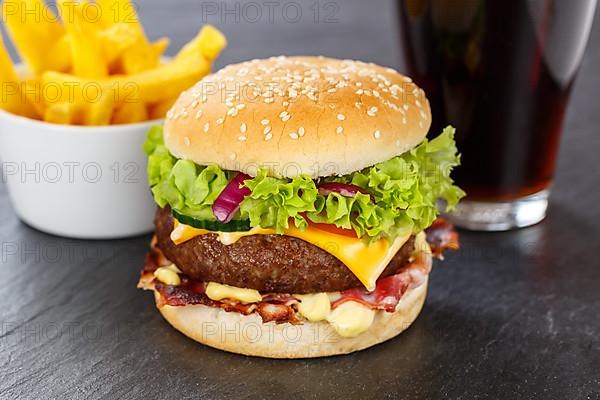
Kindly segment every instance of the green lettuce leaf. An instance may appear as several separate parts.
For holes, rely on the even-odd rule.
[[[271,177],[267,175],[268,169],[261,168],[255,178],[245,181],[244,184],[251,190],[251,194],[244,199],[240,206],[241,215],[250,219],[251,226],[260,226],[266,228],[274,228],[277,233],[283,233],[289,226],[289,219],[293,218],[296,227],[304,230],[308,224],[301,213],[314,211],[318,192],[315,183],[309,176],[298,176],[290,180]]]
[[[152,127],[148,134],[143,148],[148,156],[148,179],[156,203],[161,207],[168,205],[186,215],[202,219],[215,220],[211,207],[215,200],[228,183],[229,178],[225,172],[216,165],[201,167],[188,160],[178,160],[169,153],[163,141],[162,126]]]
[[[331,193],[325,204],[329,205],[330,198],[335,195],[336,201],[331,203],[331,207],[336,206],[338,211],[335,217],[327,211],[324,215],[321,209],[317,209],[317,213],[310,213],[307,217],[316,222],[332,223],[339,227],[348,227],[348,221],[360,237],[366,236],[370,241],[384,237],[392,239],[409,231],[417,232],[429,227],[438,215],[436,204],[438,198],[446,202],[446,211],[450,211],[465,194],[461,189],[454,185],[450,175],[453,168],[459,165],[460,161],[454,140],[455,128],[447,127],[440,135],[430,141],[426,139],[419,145],[406,153],[374,166],[346,176],[329,178],[326,181],[350,183],[365,189],[372,195],[374,202],[367,201],[364,195],[359,195],[354,198],[347,198]]]
[[[446,204],[446,210],[451,210],[464,195],[463,191],[453,184],[450,173],[460,162],[454,140],[455,129],[449,126],[437,137],[430,141],[426,139],[415,148],[399,156],[346,176],[325,178],[321,181],[351,183],[364,189],[368,194],[360,193],[353,197],[345,197],[337,193],[331,193],[325,196],[318,193],[317,183],[308,176],[300,176],[290,179],[270,177],[267,169],[260,168],[256,177],[245,181],[245,185],[252,191],[242,202],[235,219],[250,219],[250,225],[273,229],[282,234],[289,226],[289,220],[293,219],[295,226],[303,230],[308,224],[307,218],[312,222],[331,224],[344,229],[353,229],[359,237],[369,241],[385,238],[391,240],[410,232],[418,232],[428,227],[438,215],[437,200],[443,200]],[[178,160],[170,154],[164,144],[161,126],[150,129],[144,150],[148,155],[148,177],[156,203],[162,207],[169,205],[183,214],[202,219],[215,220],[211,207],[217,197],[236,173],[220,169],[217,165],[199,166],[188,160]]]

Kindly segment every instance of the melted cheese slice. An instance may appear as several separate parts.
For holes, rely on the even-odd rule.
[[[233,244],[243,237],[259,234],[264,234],[266,235],[275,233],[275,231],[270,229],[265,229],[258,227],[253,228],[249,231],[235,232],[215,232],[196,228],[180,223],[174,218],[174,228],[170,235],[171,240],[177,245],[185,242],[197,236],[210,233],[218,234],[218,240],[225,245]]]
[[[328,232],[309,225],[307,229],[303,231],[292,226],[283,234],[304,240],[328,252],[344,263],[369,291],[375,290],[376,281],[392,258],[410,237],[410,233],[396,239],[391,245],[387,240],[383,239],[367,245],[360,239]],[[224,244],[229,245],[243,237],[258,234],[275,234],[273,230],[269,229],[255,228],[246,232],[212,232],[202,229],[195,228],[182,224],[175,220],[175,227],[171,234],[171,238],[176,245],[203,234],[214,233],[219,235],[219,240]]]

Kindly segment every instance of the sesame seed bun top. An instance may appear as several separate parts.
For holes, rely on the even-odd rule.
[[[175,157],[191,160],[200,165],[218,164],[224,169],[242,171],[253,175],[259,165],[268,167],[272,175],[290,177],[305,173],[314,178],[333,175],[345,175],[397,156],[416,146],[425,138],[431,122],[430,108],[424,92],[408,78],[391,69],[363,62],[316,57],[278,57],[262,60],[255,60],[229,66],[206,77],[192,88],[182,94],[167,115],[164,132],[165,144]]]

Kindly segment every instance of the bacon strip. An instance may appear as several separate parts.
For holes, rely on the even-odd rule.
[[[409,289],[415,288],[423,284],[432,267],[432,262],[431,255],[424,253],[419,253],[411,263],[406,265],[399,273],[379,280],[374,291],[370,292],[363,288],[358,288],[346,290],[340,293],[341,297],[332,304],[332,309],[347,301],[355,301],[373,309],[394,312],[398,303],[406,291]]]
[[[268,301],[264,301],[257,303],[246,304],[239,302],[230,300],[216,301],[210,299],[204,292],[206,286],[204,283],[192,280],[183,276],[181,285],[177,286],[166,285],[155,280],[154,287],[160,294],[160,301],[159,306],[167,305],[174,306],[196,305],[199,304],[212,307],[217,307],[229,312],[238,312],[244,315],[248,315],[255,312],[259,314],[264,322],[274,321],[278,323],[289,322],[295,325],[302,322],[297,318],[295,310],[290,303],[290,299],[285,299],[272,298]],[[296,304],[299,302],[294,298]]]
[[[459,237],[453,225],[442,218],[437,218],[430,227],[425,230],[428,244],[429,243],[435,257],[441,259],[443,258],[443,253],[446,249],[459,250],[460,246],[459,241]]]

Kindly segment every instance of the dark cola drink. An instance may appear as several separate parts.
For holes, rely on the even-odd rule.
[[[426,92],[432,106],[433,120],[432,133],[438,132],[449,123],[456,127],[458,148],[462,154],[462,164],[453,177],[467,193],[466,200],[453,218],[457,224],[470,228],[496,230],[530,225],[544,218],[547,204],[547,195],[553,178],[564,117],[571,89],[583,56],[595,12],[597,0],[401,0],[399,4],[404,52],[408,72]]]

